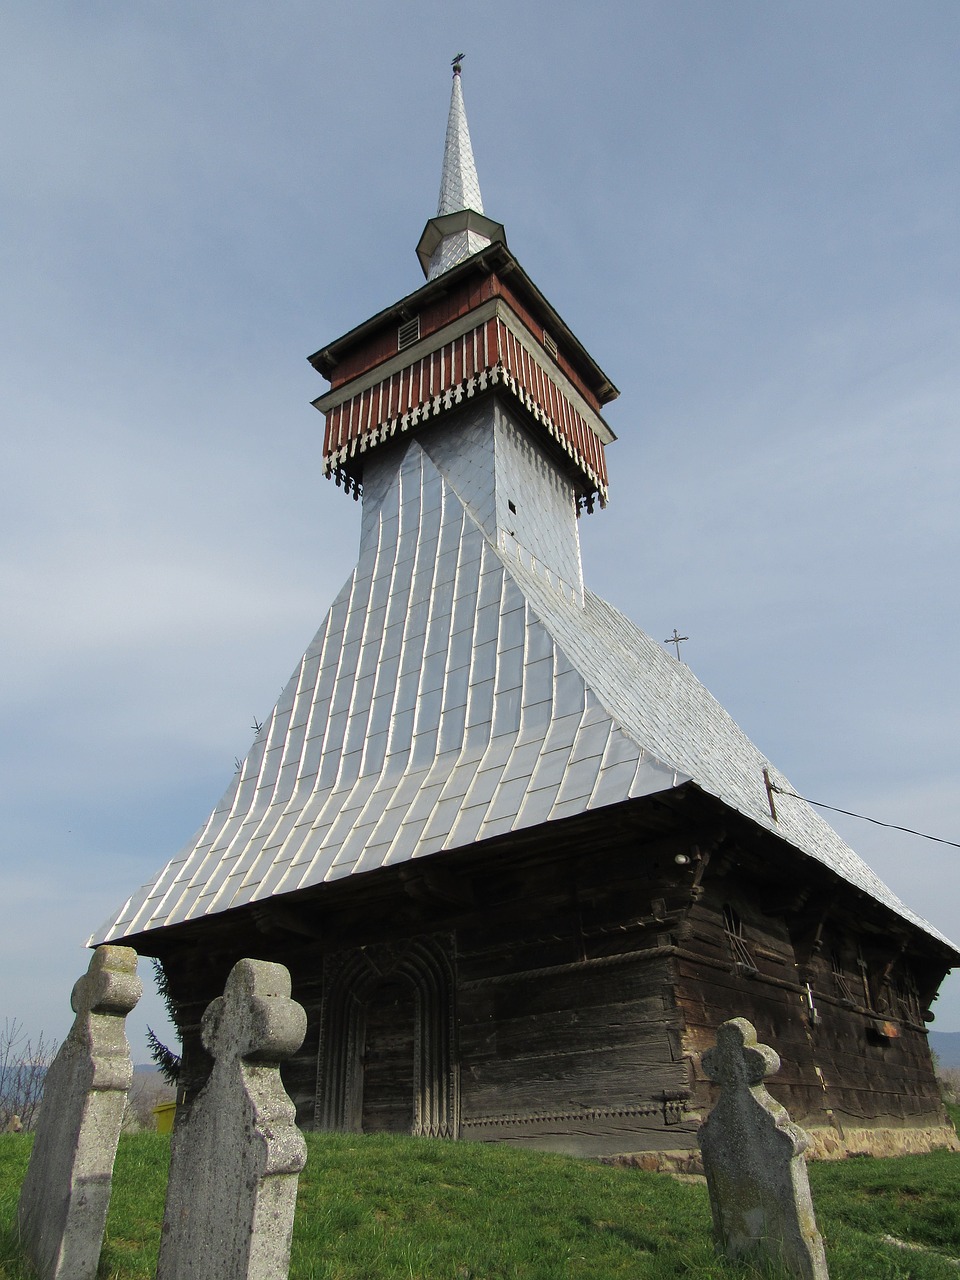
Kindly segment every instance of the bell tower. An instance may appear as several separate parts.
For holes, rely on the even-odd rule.
[[[503,226],[485,216],[464,104],[459,58],[454,65],[437,214],[426,223],[416,251],[427,282],[419,289],[309,357],[314,367],[331,381],[331,390],[313,403],[326,416],[323,471],[356,498],[364,497],[360,556],[378,528],[380,503],[400,465],[405,438],[417,441],[501,554],[520,562],[580,603],[583,592],[577,517],[607,500],[605,448],[615,437],[601,415],[602,406],[618,394],[614,386],[527,275],[508,248]]]

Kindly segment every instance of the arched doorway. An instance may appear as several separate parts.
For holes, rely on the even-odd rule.
[[[357,1132],[388,1131],[452,1138],[459,1137],[459,1076],[456,1051],[455,979],[453,937],[433,934],[394,944],[371,945],[328,956],[325,961],[316,1101],[316,1127],[322,1130]]]

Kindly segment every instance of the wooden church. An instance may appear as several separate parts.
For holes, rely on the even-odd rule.
[[[361,1132],[384,1130],[514,1144],[683,1167],[696,1149],[696,1128],[711,1095],[699,1059],[723,1019],[746,1015],[785,1062],[770,1087],[824,1154],[918,1150],[956,1143],[941,1106],[924,1025],[941,980],[958,959],[957,948],[906,907],[791,788],[683,664],[583,584],[577,519],[607,499],[606,447],[615,439],[601,412],[618,391],[509,251],[502,226],[484,215],[455,64],[439,206],[418,243],[425,284],[310,357],[331,388],[314,403],[325,416],[324,472],[363,507],[358,561],[234,779],[200,832],[90,940],[123,942],[161,960],[179,1016],[188,1100],[210,1069],[199,1039],[199,1018],[240,956],[282,961],[309,1016],[306,1042],[284,1072],[302,1127]]]

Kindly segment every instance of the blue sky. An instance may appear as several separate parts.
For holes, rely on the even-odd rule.
[[[304,357],[421,282],[414,246],[436,203],[452,54],[465,49],[464,88],[484,199],[523,265],[622,391],[606,416],[620,438],[609,452],[612,506],[583,522],[586,580],[657,639],[682,630],[685,660],[804,796],[960,841],[960,685],[957,672],[960,432],[959,9],[954,0],[921,4],[687,0],[668,3],[362,4],[143,2],[27,5],[8,15],[0,62],[3,300],[0,323],[5,462],[0,531],[4,927],[0,1014],[62,1036],[86,935],[182,844],[212,808],[355,560],[359,511],[320,476],[321,418],[308,403],[326,387]],[[836,828],[915,910],[960,939],[960,851],[837,817]],[[947,981],[935,1028],[960,1031],[960,979]],[[158,1005],[148,998],[130,1020],[136,1058]]]

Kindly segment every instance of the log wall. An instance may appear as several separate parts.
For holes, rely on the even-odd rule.
[[[308,1011],[305,1045],[282,1069],[302,1128],[393,1129],[597,1155],[693,1150],[700,1118],[713,1100],[699,1061],[724,1019],[746,1016],[784,1063],[768,1088],[806,1128],[935,1127],[944,1123],[922,1015],[942,974],[942,959],[916,948],[916,935],[889,933],[889,921],[850,897],[827,872],[776,860],[767,845],[723,837],[721,853],[710,854],[702,834],[607,818],[593,841],[581,826],[565,841],[563,824],[521,847],[503,841],[496,858],[487,849],[381,873],[225,915],[164,941],[164,960],[184,1031],[186,1089],[195,1094],[210,1067],[199,1041],[199,1017],[241,955],[278,961],[291,970],[294,996]]]
[[[894,971],[884,976],[896,948],[860,929],[860,944],[849,920],[833,925],[833,936],[846,957],[858,950],[864,958],[854,966],[847,958],[838,984],[834,960],[837,952],[823,949],[805,960],[786,919],[759,910],[748,886],[706,882],[706,895],[690,911],[678,961],[677,997],[685,1026],[684,1043],[694,1065],[694,1099],[703,1108],[712,1104],[711,1088],[699,1066],[699,1054],[713,1043],[716,1027],[724,1017],[745,1016],[756,1026],[760,1040],[775,1047],[781,1058],[781,1070],[767,1082],[771,1093],[786,1106],[794,1121],[805,1127],[831,1126],[842,1134],[844,1127],[936,1126],[945,1120],[917,997],[897,1002]],[[901,957],[895,967],[901,972],[900,992],[917,989],[906,959]],[[724,909],[732,906],[742,926],[740,942],[732,939]]]

